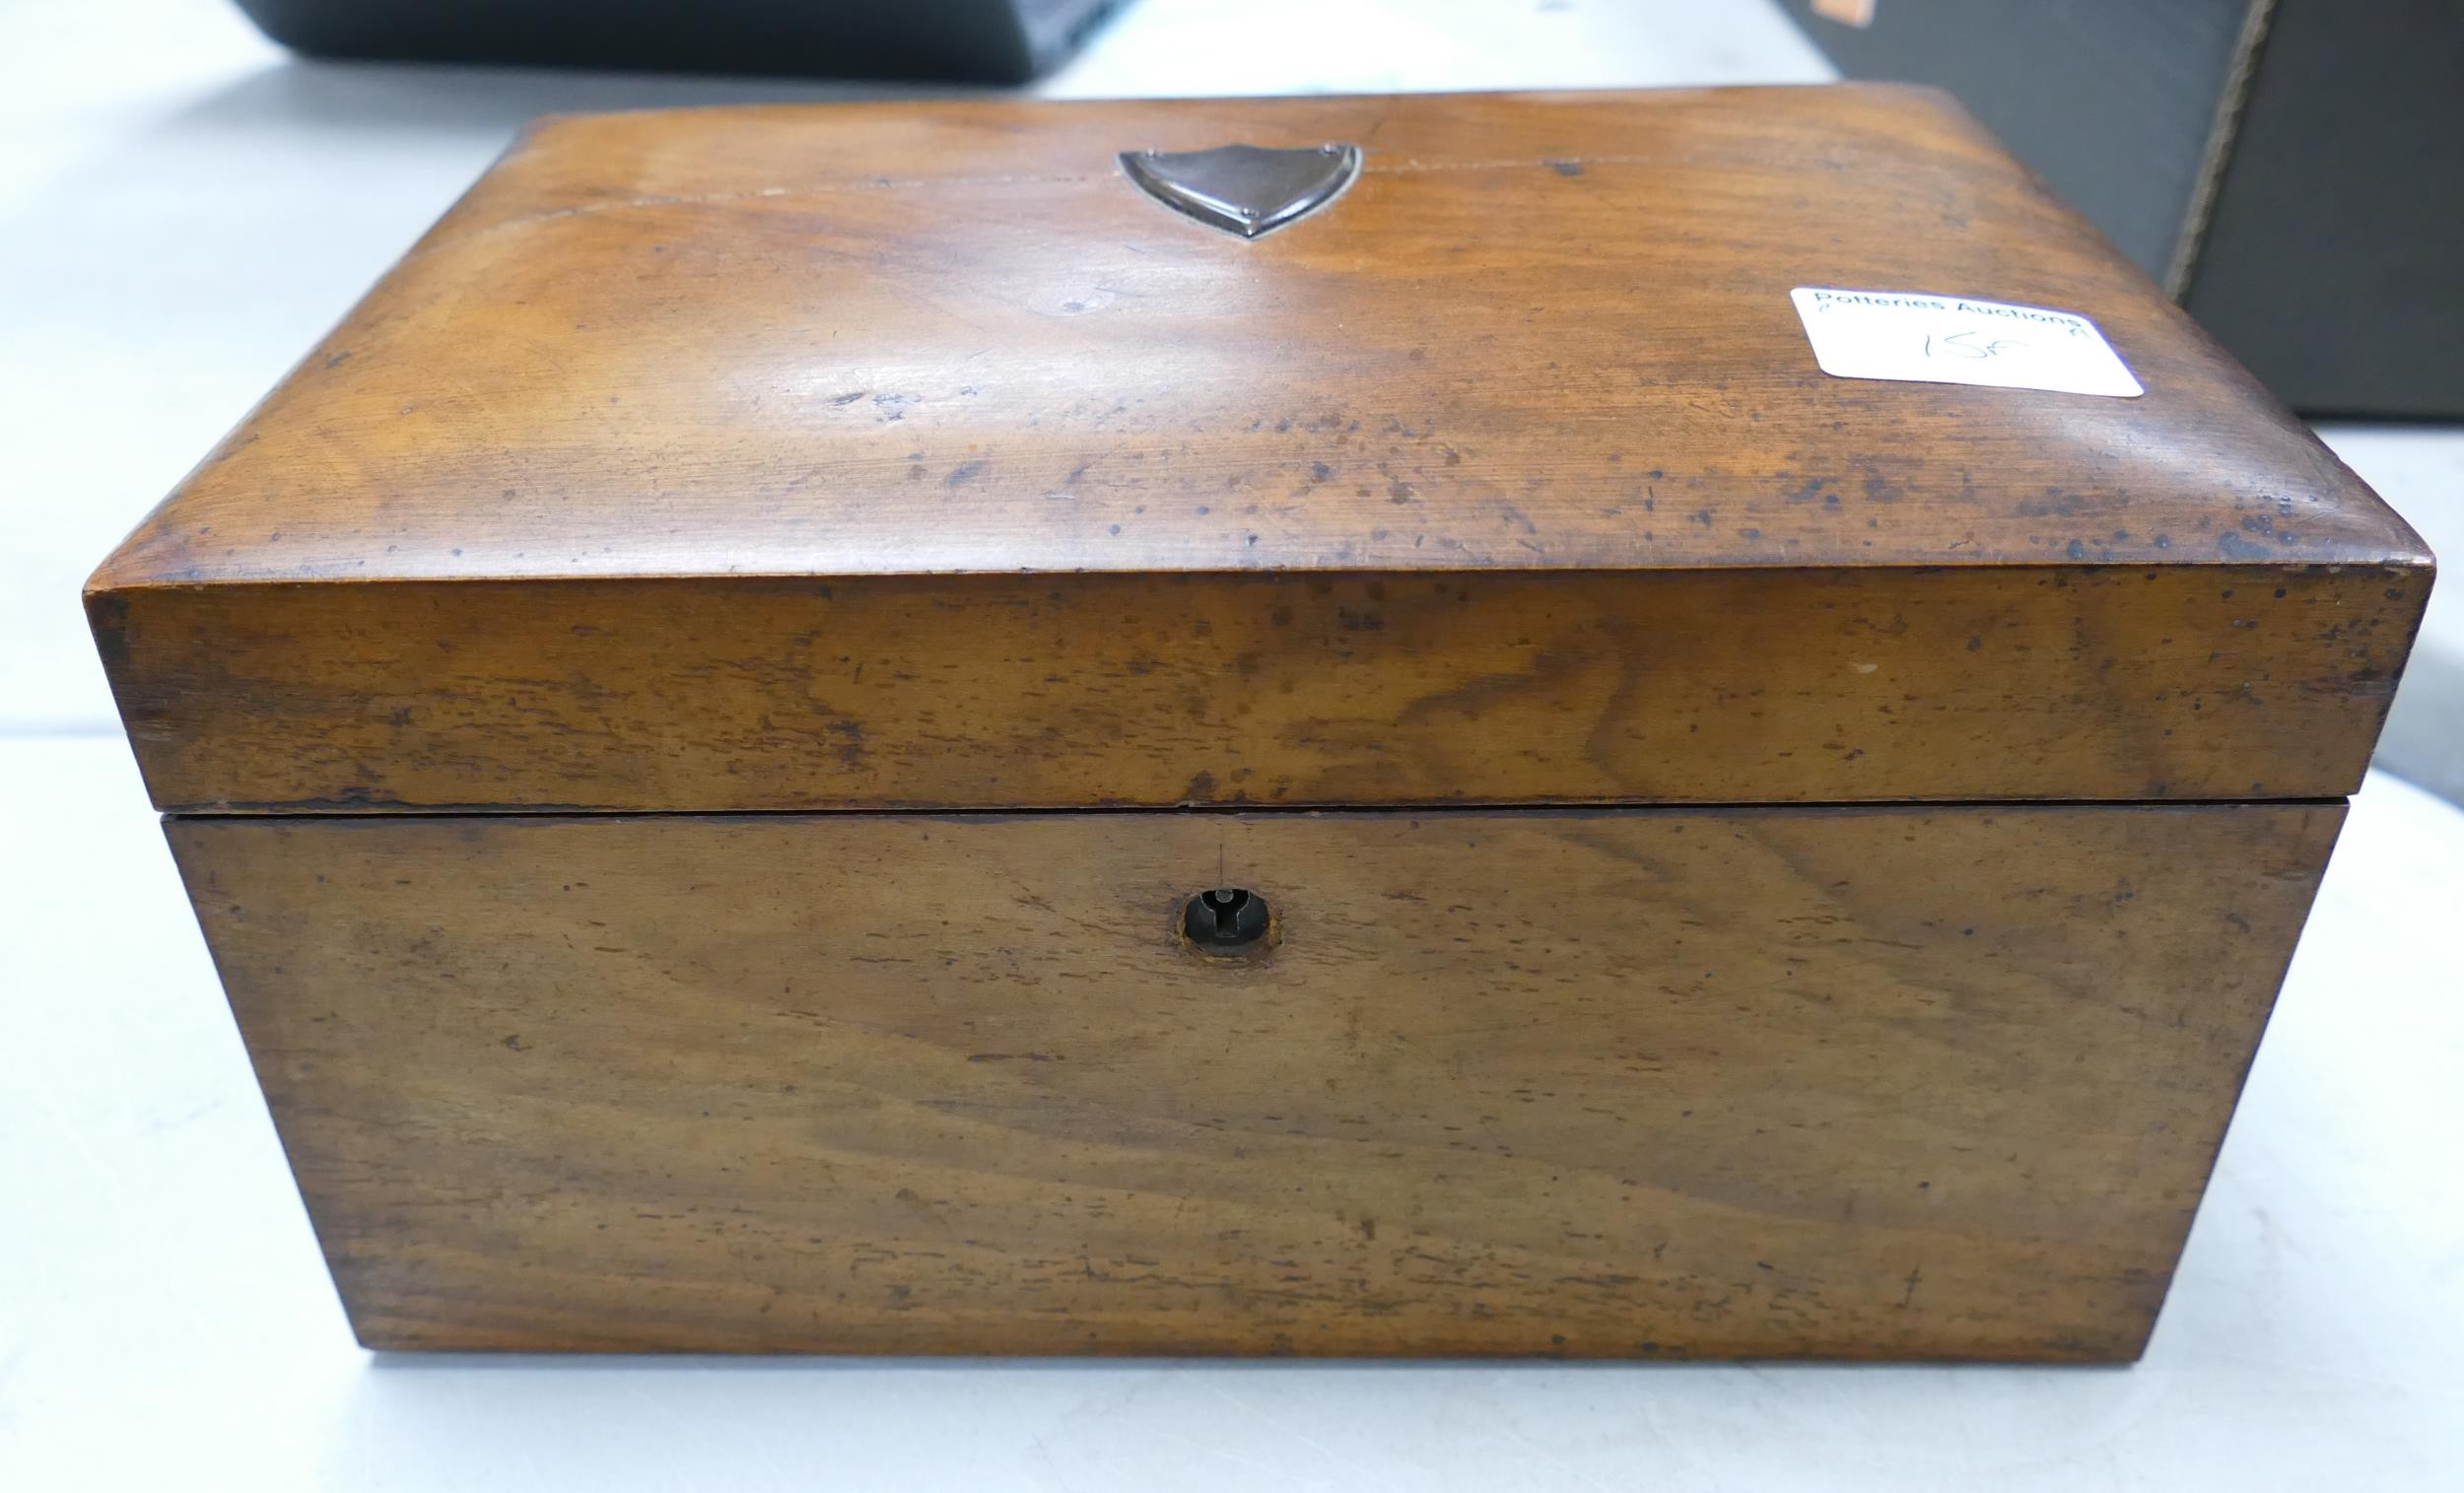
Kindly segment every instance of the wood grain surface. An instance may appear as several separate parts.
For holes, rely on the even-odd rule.
[[[2430,580],[2420,540],[2136,273],[1939,95],[1863,88],[1052,105],[1015,102],[724,110],[552,120],[532,132],[96,574],[89,605],[154,793],[166,808],[545,807],[691,809],[1199,802],[1664,801],[2336,795],[2357,782]],[[2139,400],[1829,377],[1816,369],[1787,293],[1805,284],[1976,295],[2090,314],[2149,389]],[[1361,144],[1364,175],[1331,210],[1256,242],[1212,233],[1156,207],[1118,175],[1115,152],[1238,141]]]
[[[1941,94],[1851,86],[1648,93],[1065,103],[1003,102],[720,109],[556,119],[541,125],[373,292],[102,571],[105,587],[183,581],[573,577],[1990,564],[2373,564],[2420,555],[2420,540],[2171,305]],[[1929,291],[2062,307],[2091,315],[2149,390],[2141,399],[1833,378],[1818,371],[1787,293],[1797,285]],[[1202,229],[1145,199],[1114,165],[1122,149],[1336,140],[1364,147],[1362,177],[1333,209],[1255,242]]]
[[[198,818],[168,826],[317,1230],[362,1339],[388,1348],[2129,1359],[2144,1343],[2343,810],[2339,804],[2256,806],[955,816]],[[1207,958],[1173,936],[1182,898],[1229,881],[1270,899],[1280,937],[1262,958]]]
[[[438,582],[144,591],[99,602],[105,645],[122,659],[118,699],[157,804],[179,809],[372,811],[508,806],[681,810],[1141,805],[2244,798],[2343,795],[2360,782],[2409,644],[2428,575],[2313,571],[2179,568],[1607,576],[1135,577],[505,583]]]

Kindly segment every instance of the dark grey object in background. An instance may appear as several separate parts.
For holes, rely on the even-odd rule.
[[[1126,0],[236,0],[267,36],[298,52],[324,58],[512,64],[783,76],[886,77],[1014,83],[1027,81],[1063,60],[1102,19]]]
[[[1876,0],[1870,28],[1823,20],[1809,0],[1782,0],[1813,38],[1848,76],[1942,85],[2117,243],[2286,402],[2307,414],[2464,418],[2464,4],[2453,0],[2045,0],[2022,5],[1954,0]]]

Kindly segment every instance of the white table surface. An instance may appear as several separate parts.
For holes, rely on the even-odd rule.
[[[213,0],[0,0],[0,1489],[1254,1488],[2393,1489],[2464,1486],[2464,1007],[2456,910],[2464,905],[2464,810],[2379,776],[2358,801],[2146,1362],[2133,1369],[423,1358],[370,1354],[353,1345],[100,680],[73,597],[84,573],[446,203],[526,116],[553,109],[845,94],[812,86],[304,66],[287,62]],[[1819,57],[1760,4],[1144,0],[1048,90],[1075,96],[1805,80],[1824,76]],[[2398,471],[2455,471],[2464,436],[2359,432]]]

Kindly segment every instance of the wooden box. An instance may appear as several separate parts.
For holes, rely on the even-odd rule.
[[[120,705],[334,1275],[362,1340],[389,1348],[2130,1359],[2143,1345],[2431,579],[2420,540],[2105,244],[1936,94],[1859,87],[1645,94],[1114,103],[942,102],[559,118],[535,127],[105,564],[87,598]],[[1974,298],[2088,316],[2142,395],[1827,374],[1795,289]],[[1293,181],[1331,201],[1273,228]]]

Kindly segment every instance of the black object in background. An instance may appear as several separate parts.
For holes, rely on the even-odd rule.
[[[236,0],[269,37],[296,51],[315,57],[823,77],[884,77],[1015,83],[1027,81],[1065,59],[1096,25],[1127,0]]]
[[[1942,85],[2168,291],[2286,403],[2312,415],[2464,418],[2464,8],[2457,0],[2042,0],[2022,5],[1952,0],[1874,0],[1868,28],[1822,19],[1836,4],[1782,2],[1847,76]]]

